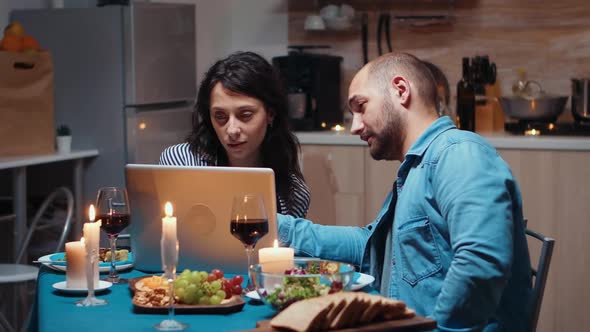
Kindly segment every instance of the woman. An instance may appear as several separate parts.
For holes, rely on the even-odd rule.
[[[280,79],[274,68],[263,57],[251,52],[237,52],[215,63],[206,74],[200,85],[193,120],[193,130],[186,142],[166,148],[159,159],[161,165],[210,166],[265,167],[274,169],[277,194],[277,212],[303,218],[309,209],[310,195],[298,163],[299,142],[288,128],[287,111],[287,98]]]

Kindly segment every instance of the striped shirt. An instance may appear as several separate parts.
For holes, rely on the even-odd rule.
[[[285,197],[277,192],[277,211],[282,214],[291,215],[295,217],[301,218],[305,217],[308,211],[310,202],[310,192],[305,182],[294,174],[290,174],[291,179],[290,184],[291,188],[289,192],[290,197]],[[218,166],[217,158],[204,154],[195,154],[191,151],[189,143],[185,143],[174,145],[166,148],[162,153],[158,164],[163,165],[190,166]]]

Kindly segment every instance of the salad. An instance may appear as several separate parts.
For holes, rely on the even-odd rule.
[[[337,292],[342,290],[343,286],[342,282],[335,280],[329,280],[328,275],[318,275],[318,273],[327,272],[315,265],[310,265],[305,269],[300,267],[285,271],[285,275],[282,279],[282,283],[273,289],[268,293],[262,294],[266,301],[276,310],[283,310],[291,304],[297,301],[310,298]]]

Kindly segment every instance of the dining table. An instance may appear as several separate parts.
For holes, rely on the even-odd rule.
[[[65,273],[51,268],[44,264],[40,267],[37,282],[36,298],[29,326],[30,331],[50,332],[57,331],[61,332],[76,331],[92,332],[97,331],[155,331],[154,326],[169,317],[165,310],[156,312],[135,307],[132,301],[133,293],[130,287],[137,278],[153,275],[131,268],[119,271],[120,277],[130,282],[114,284],[105,290],[95,293],[96,297],[108,301],[106,305],[85,307],[76,305],[76,302],[85,298],[86,294],[77,293],[73,295],[53,287],[65,281],[66,277]],[[269,306],[260,301],[241,296],[246,301],[241,310],[228,313],[177,313],[175,319],[190,326],[186,331],[263,331],[269,331],[268,322],[278,313]],[[436,326],[436,322],[426,318],[418,316],[406,321],[387,321],[368,326],[362,331],[390,331],[392,326],[403,326],[392,330],[401,331],[423,331],[422,327],[429,327],[427,331]],[[363,283],[356,291],[374,294],[379,294],[369,283]],[[226,275],[228,279],[233,275]],[[105,273],[100,277],[106,277]]]
[[[54,284],[65,280],[65,274],[42,265],[39,272],[37,283],[36,301],[30,325],[30,330],[42,332],[55,332],[80,331],[89,332],[98,331],[102,332],[127,331],[155,331],[153,327],[168,316],[167,314],[141,313],[135,312],[132,302],[133,296],[128,283],[114,284],[106,290],[95,294],[97,298],[107,300],[108,304],[101,306],[82,307],[76,305],[76,301],[84,299],[86,295],[71,295],[53,288]],[[246,303],[241,311],[228,314],[176,314],[177,320],[189,324],[187,331],[234,331],[247,330],[256,328],[256,322],[271,319],[276,313],[268,306],[259,301],[249,299],[245,297]],[[132,269],[127,271],[120,271],[119,275],[123,278],[128,279],[151,275],[137,270]]]

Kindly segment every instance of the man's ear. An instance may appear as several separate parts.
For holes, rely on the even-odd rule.
[[[409,81],[402,76],[396,75],[392,80],[392,85],[394,93],[399,99],[401,104],[405,107],[408,107],[411,97],[411,90]]]

